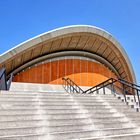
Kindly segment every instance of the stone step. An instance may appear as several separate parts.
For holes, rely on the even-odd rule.
[[[94,106],[100,105],[98,106],[102,105],[106,105],[106,103],[99,102],[87,101],[82,101],[78,102],[74,101],[62,101],[64,102],[60,101],[52,101],[54,100],[50,101],[41,101],[37,100],[35,101],[31,101],[17,100],[19,101],[15,100],[12,101],[8,100],[10,101],[6,100],[3,100],[5,101],[0,101],[2,105],[3,104],[11,104],[15,105],[17,104],[21,105],[22,103],[22,105],[26,104],[30,105],[34,104],[32,105],[67,105],[82,104],[83,106],[86,105],[96,105]],[[117,105],[116,102],[110,102],[109,105],[112,106],[117,106],[121,105],[119,106],[123,106],[125,105],[124,102],[117,102]]]
[[[29,104],[31,105],[27,104],[6,104],[4,103],[0,105],[0,108],[1,110],[5,109],[9,109],[14,110],[19,109],[23,110],[21,109],[49,109],[49,110],[53,109],[51,110],[60,109],[66,110],[68,109],[72,110],[70,109],[81,109],[81,108],[85,109],[101,111],[106,110],[112,109],[112,107],[111,106],[107,106],[100,104],[102,105],[83,105],[85,106],[81,105],[74,104],[72,105],[54,105],[38,104],[40,105],[36,104]],[[127,111],[131,111],[134,109],[132,109],[128,106],[124,105],[124,106],[119,105],[114,107],[116,108],[116,111],[118,108],[120,112],[121,110],[125,112]]]
[[[77,102],[75,101],[80,102],[95,102],[95,103],[107,101],[105,100],[93,98],[81,98],[83,99],[79,98],[81,99],[77,98],[73,98],[69,97],[70,98],[66,97],[68,98],[54,98],[56,97],[52,98],[48,98],[44,97],[40,98],[36,97],[32,98],[24,98],[18,97],[20,98],[8,97],[0,97],[0,102],[7,101],[48,101],[48,102],[52,101],[55,102],[53,101],[58,102],[63,102],[61,101],[67,102],[65,101],[69,102],[73,101]],[[113,103],[111,102],[116,103],[120,103],[121,101],[120,100],[112,99],[111,99],[106,100],[110,103]]]
[[[73,139],[77,138],[78,139],[91,136],[98,137],[112,135],[124,134],[135,133],[138,131],[136,127],[136,129],[134,128],[135,129],[131,128],[126,128],[116,129],[110,128],[112,129],[105,129],[95,130],[87,131],[79,132],[81,131],[77,132],[79,131],[74,131],[70,133],[71,132],[66,133],[68,132],[65,132],[53,134],[54,140],[56,137],[62,140],[67,139]]]
[[[61,113],[59,114],[63,113],[61,114],[68,113],[74,113],[72,114],[76,113],[74,114],[79,113],[84,113],[95,114],[95,113],[99,115],[99,114],[102,115],[110,114],[111,115],[116,114],[119,112],[115,109],[111,109],[107,108],[101,109],[96,110],[91,108],[86,108],[79,106],[79,108],[73,108],[57,109],[59,108],[54,109],[50,109],[34,108],[35,109],[29,108],[23,108],[25,109],[21,108],[16,109],[12,108],[2,109],[0,111],[0,115],[5,115],[10,114],[10,115],[14,114],[12,115],[19,114],[35,114],[41,112],[41,114],[58,114]],[[130,110],[125,110],[125,111],[124,113],[124,110],[120,110],[120,112],[118,113],[123,114],[125,113],[125,115],[128,116],[126,115],[140,116],[140,113],[138,112],[137,111],[136,115],[134,114],[134,110],[133,112],[131,108]]]
[[[58,109],[58,108],[53,109],[47,108],[49,109],[44,109],[37,107],[39,108],[21,108],[17,106],[19,108],[16,108],[16,109],[12,107],[13,108],[7,108],[9,107],[1,109],[0,110],[0,114],[4,112],[10,112],[8,113],[15,112],[27,112],[25,111],[30,112],[34,113],[33,114],[38,111],[41,110],[41,112],[45,112],[49,113],[53,112],[57,113],[61,113],[65,112],[65,113],[69,112],[67,113],[72,112],[70,113],[74,112],[73,113],[81,112],[82,114],[82,112],[89,113],[87,112],[91,113],[95,113],[93,112],[98,113],[105,113],[112,112],[110,113],[117,112],[116,110],[110,109],[105,109],[107,108],[103,109],[95,110],[91,108],[86,108],[79,106],[79,108],[71,108],[67,109],[69,108],[62,109]]]
[[[119,100],[115,98],[105,98],[107,99],[96,97],[91,96],[93,97],[83,97],[79,96],[75,97],[67,95],[65,96],[57,96],[53,95],[52,97],[52,95],[46,96],[48,95],[44,96],[28,96],[30,97],[25,96],[21,97],[23,96],[15,96],[15,98],[13,94],[13,96],[9,95],[11,96],[0,96],[0,101],[7,100],[12,100],[10,101],[19,100],[19,101],[22,100],[28,101],[35,100],[47,100],[49,101],[54,100],[58,101],[56,100],[60,100],[63,101],[61,100],[70,101],[72,100],[77,101],[92,101],[105,102],[103,101],[110,102],[124,102],[120,100]]]
[[[35,98],[40,99],[67,99],[65,100],[69,99],[82,100],[96,100],[107,101],[111,100],[110,101],[114,100],[115,102],[117,98],[113,97],[108,97],[92,96],[87,96],[89,95],[85,96],[74,95],[64,94],[60,94],[58,95],[45,93],[45,94],[38,95],[38,94],[29,95],[11,94],[13,95],[9,94],[0,94],[0,98],[3,99],[37,99]],[[120,99],[119,101],[121,101]]]
[[[113,122],[94,122],[94,118],[93,121],[90,117],[90,119],[81,119],[77,120],[79,119],[73,120],[75,119],[67,120],[44,120],[46,119],[42,120],[37,120],[23,121],[25,120],[19,121],[0,121],[0,129],[6,129],[18,127],[47,127],[51,128],[49,127],[62,127],[63,130],[63,127],[78,126],[82,125],[84,126],[88,125],[90,127],[103,129],[106,128],[124,128],[128,127],[132,126],[130,127],[134,127],[137,125],[134,123],[137,123],[138,126],[138,122],[136,122],[131,123],[128,121],[118,121],[111,123]]]
[[[45,127],[44,129],[41,128],[29,128],[23,129],[24,128],[20,129],[12,129],[4,132],[7,134],[8,131],[9,135],[5,136],[3,136],[1,135],[1,139],[11,139],[18,140],[16,139],[29,140],[46,140],[44,139],[51,140],[64,140],[69,139],[73,140],[82,139],[93,137],[94,139],[97,138],[101,138],[105,137],[112,136],[112,137],[118,135],[127,135],[131,134],[139,133],[137,129],[138,128],[130,128],[112,129],[107,129],[85,130],[74,130],[74,129],[70,131],[66,131],[62,132],[63,131],[51,132],[48,133],[48,132]],[[1,134],[2,132],[3,131],[0,131]]]
[[[79,93],[81,94],[77,93],[75,93],[71,94],[73,93],[62,92],[56,91],[58,92],[49,91],[51,92],[46,91],[48,92],[40,92],[36,91],[38,92],[32,91],[28,92],[30,91],[13,91],[15,92],[11,91],[0,91],[0,96],[3,95],[7,95],[11,96],[9,95],[15,96],[13,95],[20,96],[18,95],[27,96],[49,96],[47,95],[52,96],[50,95],[54,96],[53,95],[57,96],[55,95],[59,96],[57,95],[62,96],[60,95],[65,96],[69,95],[67,96],[71,96],[76,97],[74,96],[79,97],[92,97],[90,96],[97,97],[112,98],[116,97],[115,96],[111,94],[107,95],[104,95],[100,94],[102,95],[98,94],[83,94]]]
[[[54,120],[53,119],[57,120],[68,119],[74,119],[89,118],[93,118],[95,122],[98,121],[105,121],[103,122],[110,120],[118,121],[122,120],[126,120],[127,119],[123,117],[125,116],[112,116],[114,117],[110,116],[109,117],[107,116],[96,116],[89,114],[83,114],[81,113],[80,115],[80,113],[76,115],[74,114],[67,114],[63,115],[65,114],[61,115],[63,114],[54,115],[38,114],[34,115],[36,114],[32,115],[34,114],[28,114],[24,115],[26,114],[22,115],[24,114],[14,115],[1,115],[0,118],[1,121],[5,121],[8,120],[6,121],[26,120],[43,119],[47,119],[52,120],[50,119]],[[140,120],[138,117],[136,117],[132,119],[136,119]]]
[[[125,105],[121,106],[123,105],[117,105],[109,106],[101,104],[98,105],[94,104],[83,104],[85,105],[81,104],[81,105],[73,103],[74,104],[70,103],[72,104],[52,104],[48,103],[50,104],[46,103],[31,103],[29,102],[25,103],[23,102],[19,103],[21,102],[16,103],[12,102],[7,102],[9,103],[2,103],[0,106],[1,110],[2,109],[6,108],[4,109],[11,107],[11,108],[16,106],[21,107],[26,107],[26,108],[30,107],[28,108],[33,107],[37,107],[41,109],[46,108],[54,109],[59,108],[57,109],[61,108],[59,109],[67,108],[69,109],[74,108],[78,108],[78,109],[82,107],[83,108],[88,108],[100,110],[101,109],[114,109],[112,108],[119,110],[130,110],[131,108],[129,106]]]
[[[120,122],[118,123],[122,122],[123,123],[130,122],[130,120],[127,119],[123,117],[114,117],[111,119],[107,117],[100,120],[100,118],[96,118],[93,116],[94,117],[90,116],[90,117],[85,116],[87,117],[84,116],[80,117],[79,115],[79,118],[70,118],[66,119],[68,118],[65,119],[61,118],[63,119],[59,118],[55,119],[47,118],[47,116],[43,115],[42,114],[42,118],[39,114],[39,116],[29,117],[25,116],[25,118],[21,117],[20,119],[19,115],[17,119],[13,117],[10,117],[9,120],[3,119],[4,120],[0,120],[0,124],[2,121],[2,123],[9,122],[7,123],[16,122],[23,122],[21,121],[25,122],[23,121],[28,122],[33,121],[33,122],[37,121],[35,122],[42,121],[49,121],[50,123],[53,122],[63,123],[68,122],[76,122],[74,121],[78,122],[76,121],[84,122],[88,120],[93,120],[91,121],[95,124],[97,124],[100,123],[98,124],[105,123],[103,124],[112,123],[116,123]],[[138,121],[134,120],[131,120],[131,123],[132,122],[136,123]],[[102,121],[103,120],[105,121]]]
[[[89,94],[85,93],[87,94],[83,93],[69,93],[65,91],[64,92],[62,91],[57,90],[59,91],[35,91],[37,90],[31,91],[9,91],[1,90],[0,92],[1,96],[2,94],[6,95],[7,93],[7,95],[11,94],[14,95],[14,94],[18,96],[19,95],[26,96],[30,95],[31,96],[38,94],[39,96],[42,95],[48,94],[49,96],[49,94],[62,95],[66,94],[72,96],[93,96],[108,97],[122,97],[123,99],[123,96],[116,96],[113,94]]]
[[[21,91],[17,92],[17,91],[12,92],[10,91],[0,91],[0,96],[6,95],[4,96],[8,95],[6,96],[34,96],[32,97],[37,96],[49,96],[47,95],[52,96],[50,95],[54,96],[57,95],[62,96],[71,95],[69,93],[63,92],[58,92],[60,91],[56,92],[37,92],[33,91],[35,92]],[[80,97],[80,94],[78,94],[74,96],[78,96],[79,95]],[[86,95],[84,96],[88,96],[90,95]]]
[[[73,109],[71,108],[76,109],[82,109],[80,108],[87,109],[99,110],[110,109],[114,109],[118,111],[120,110],[121,112],[121,110],[124,111],[129,110],[127,111],[132,111],[134,110],[129,107],[130,106],[123,105],[125,106],[120,105],[106,106],[108,105],[98,104],[100,105],[89,104],[81,105],[83,106],[76,104],[55,104],[39,103],[4,103],[0,105],[0,108],[3,109],[18,107],[19,109],[21,106],[21,110],[23,108],[33,108],[33,107],[41,109]]]
[[[65,91],[62,85],[47,84],[43,84],[31,83],[23,83],[13,82],[15,83],[12,82],[11,84],[10,91]]]
[[[109,116],[105,116],[104,114],[103,118],[100,114],[100,116],[96,115],[82,114],[80,114],[80,116],[73,114],[75,115],[71,114],[70,115],[68,114],[64,115],[60,114],[56,115],[46,115],[40,114],[42,115],[38,114],[39,115],[28,114],[29,115],[25,114],[27,115],[1,115],[0,118],[1,118],[0,120],[3,121],[20,121],[24,120],[22,121],[26,120],[24,121],[31,120],[43,120],[41,121],[46,120],[51,121],[51,119],[54,120],[61,120],[65,119],[63,120],[72,119],[90,119],[94,121],[92,122],[99,122],[103,121],[104,122],[108,122],[108,120],[111,120],[112,122],[117,121],[123,122],[124,121],[132,121],[136,122],[140,121],[140,118],[139,118],[135,116],[132,118],[130,119],[127,117],[122,116],[124,115],[120,116],[112,116],[112,117],[108,115]]]
[[[42,100],[67,100],[65,101],[69,100],[67,101],[72,100],[76,100],[83,101],[81,100],[93,101],[97,101],[95,100],[100,101],[108,101],[117,102],[119,101],[120,103],[120,100],[116,100],[116,98],[109,98],[103,99],[105,98],[100,98],[97,96],[86,97],[85,95],[85,97],[77,96],[74,97],[66,94],[66,96],[61,96],[57,95],[57,96],[52,95],[38,96],[26,96],[18,95],[20,96],[14,95],[16,96],[12,95],[6,95],[2,94],[4,95],[0,95],[0,100],[24,100],[22,99],[27,100],[37,100],[35,99]]]
[[[0,110],[0,116],[5,115],[29,115],[27,114],[35,115],[39,115],[39,114],[43,115],[47,114],[45,115],[63,115],[70,114],[75,115],[86,114],[90,114],[96,116],[103,116],[101,115],[108,116],[116,116],[114,115],[123,116],[125,115],[121,114],[117,113],[119,112],[112,112],[114,111],[110,112],[108,111],[104,112],[106,111],[102,112],[96,112],[96,110],[85,110],[81,109],[80,111],[80,109],[66,110],[44,110],[38,109],[40,110],[31,110],[33,111],[29,110]],[[129,115],[131,115],[131,113],[126,113]]]
[[[24,84],[23,91],[20,91],[20,84],[16,84],[18,91],[0,91],[0,139],[19,140],[51,140],[84,139],[102,139],[104,138],[109,139],[113,139],[117,137],[121,139],[122,138],[118,136],[140,133],[139,124],[140,126],[140,113],[135,111],[120,100],[119,101],[118,97],[111,94],[103,95],[105,94],[70,94],[63,91],[58,91],[57,88],[62,89],[62,87],[58,86],[53,87],[53,86],[47,88],[47,86],[39,84],[37,87],[33,84],[28,85]],[[130,104],[134,104],[129,99],[128,99]],[[55,91],[50,91],[53,89]]]
[[[134,133],[130,134],[132,133],[128,134],[117,135],[111,136],[113,135],[108,136],[98,137],[94,137],[80,138],[80,140],[106,140],[104,139],[113,140],[139,140],[140,138],[140,133]],[[78,139],[74,139],[72,140],[76,140]]]
[[[78,112],[82,110],[86,111],[90,113],[91,112],[101,113],[101,112],[103,113],[108,112],[106,113],[111,112],[118,112],[118,110],[117,109],[113,109],[110,107],[102,106],[99,108],[98,106],[98,110],[96,110],[96,106],[79,106],[81,105],[77,106],[76,105],[68,106],[50,106],[52,107],[48,106],[35,106],[31,105],[33,106],[28,106],[28,109],[27,106],[10,105],[4,105],[2,106],[1,104],[0,108],[0,112],[3,111],[8,111],[10,112],[15,111],[19,112],[17,111],[28,111],[35,112],[40,110],[42,111],[51,112],[49,111],[54,112],[59,112],[63,111],[70,112],[68,111]],[[135,111],[133,109],[129,108],[117,108],[121,111],[119,112],[134,113]],[[139,114],[139,113],[140,112],[136,113]]]

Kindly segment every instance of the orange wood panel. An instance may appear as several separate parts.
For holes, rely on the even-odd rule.
[[[33,81],[34,77],[33,73],[34,69],[32,68],[30,69],[28,69],[29,77],[28,82],[33,83],[34,83],[34,79]],[[21,74],[21,73],[20,72],[20,74]],[[20,77],[20,76],[19,75],[19,77]]]
[[[65,61],[65,62],[66,76],[69,77],[70,76],[72,78],[74,77],[69,75],[72,75],[73,73],[73,60],[71,59],[69,59]]]
[[[51,81],[53,81],[57,79],[57,69],[58,65],[57,61],[53,61],[55,62],[51,63]]]
[[[42,83],[42,65],[40,65],[36,67],[36,83]]]
[[[85,60],[81,60],[81,85],[85,85],[86,86],[88,82],[87,76],[88,77],[86,73],[87,73],[87,61]]]
[[[59,67],[56,69],[59,69],[59,75],[58,76],[59,80],[56,82],[51,81],[48,83],[53,84],[62,84],[62,77],[65,77],[65,60],[61,60],[60,62],[59,60]],[[56,74],[57,76],[57,73],[53,73]],[[53,61],[52,63],[54,63]]]
[[[73,63],[73,69],[74,73],[73,71],[74,75],[74,80],[79,86],[80,84],[81,79],[80,72],[80,60],[76,59],[78,60],[74,60]],[[76,75],[77,73],[78,75],[79,76]]]
[[[92,73],[93,73],[93,62],[89,61],[88,62],[88,83],[86,84],[91,85],[89,84],[94,83],[94,77]]]
[[[51,63],[50,62],[46,64],[43,65],[45,65],[44,68],[44,72],[43,79],[44,83],[49,83],[51,80]]]
[[[15,76],[14,77],[13,81],[22,82],[42,83],[58,84],[62,84],[62,77],[69,77],[79,85],[88,86],[92,86],[98,84],[111,77],[116,77],[116,75],[103,65],[102,64],[90,61],[77,59],[73,60],[74,59],[67,59],[65,60],[61,60],[57,61],[49,62],[45,64],[41,64],[37,66],[35,66],[22,72]]]
[[[92,63],[94,63],[94,67],[93,71],[94,73],[98,73],[100,70],[99,64],[94,62]]]
[[[42,72],[42,76],[41,74],[42,78],[41,76],[42,81],[41,79],[42,82],[40,83],[44,83],[44,75],[45,65],[43,63],[41,66]]]
[[[25,81],[27,81],[29,80],[29,72],[27,71],[25,71],[24,75],[25,79],[24,77]]]

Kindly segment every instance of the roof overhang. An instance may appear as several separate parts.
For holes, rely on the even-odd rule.
[[[105,60],[117,71],[119,76],[123,78],[132,82],[136,82],[135,75],[130,61],[125,51],[118,41],[110,34],[102,29],[93,26],[85,25],[75,25],[73,26],[69,26],[50,31],[30,39],[20,44],[8,51],[1,55],[0,56],[0,67],[5,67],[7,71],[8,75],[9,74],[14,71],[15,71],[23,66],[28,64],[32,61],[36,60],[42,57],[47,56],[51,54],[55,54],[59,52],[72,51],[80,51],[90,53],[100,57],[101,58]]]

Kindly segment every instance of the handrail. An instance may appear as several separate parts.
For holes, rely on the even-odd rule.
[[[67,91],[70,90],[70,92],[83,93],[85,92],[81,89],[83,88],[81,88],[73,81],[69,78],[64,78],[63,76],[62,80],[64,81],[63,84],[64,87]]]
[[[10,88],[13,76],[13,73],[11,73],[8,80],[7,81],[7,90],[11,89]]]
[[[120,80],[133,86],[140,88],[140,86],[137,85],[131,82],[125,80],[121,78],[118,79]]]
[[[127,101],[126,95],[132,95],[134,96],[134,100],[136,103],[136,97],[137,97],[139,105],[140,108],[140,98],[139,96],[140,88],[139,88],[140,86],[137,85],[129,82],[125,80],[119,79],[111,78],[107,80],[89,89],[84,92],[87,93],[94,93],[96,90],[96,92],[100,90],[101,89],[103,89],[103,93],[105,94],[105,88],[110,85],[112,86],[112,90],[116,89],[114,88],[116,87],[120,89],[118,90],[121,90],[124,96],[124,97],[126,104],[128,104]],[[117,86],[117,84],[114,84],[116,83],[120,84],[121,87]],[[129,89],[126,89],[127,88]]]
[[[140,89],[138,88],[136,88],[139,87],[140,87],[140,86],[136,85],[137,86],[137,87],[132,86],[133,85],[129,85],[129,82],[126,81],[126,83],[121,81],[120,79],[111,78],[97,85],[92,87],[89,89],[83,92],[85,92],[85,93],[89,91],[90,91],[96,87],[98,87],[103,88],[99,86],[101,86],[105,84],[110,81],[111,81],[111,82],[107,84],[107,86],[114,83],[119,82],[120,84],[124,84],[126,86],[135,90],[139,90],[140,92]],[[125,81],[124,79],[123,81]]]
[[[98,93],[98,91],[102,89],[104,94],[105,94],[105,88],[109,86],[111,86],[111,91],[114,93],[116,93],[119,88],[120,91],[118,92],[121,92],[124,97],[126,103],[127,105],[127,100],[126,95],[133,95],[134,97],[135,103],[136,101],[136,97],[137,97],[139,105],[140,108],[140,96],[139,98],[140,89],[138,85],[132,83],[122,79],[118,79],[112,78],[108,79],[105,81],[97,85],[92,87],[85,91],[83,90],[75,83],[69,78],[62,78],[62,80],[65,80],[65,84],[64,82],[65,88],[70,89],[70,92],[83,93],[87,94],[91,94],[95,92]]]
[[[3,68],[1,68],[0,71],[0,79],[1,79],[3,75],[4,75],[6,70]]]
[[[88,89],[86,91],[82,90],[82,88],[81,88],[75,83],[73,82],[75,81],[73,81],[69,78],[62,78],[62,80],[67,80],[68,82],[68,80],[72,83],[74,84],[72,85],[75,85],[78,89],[79,87],[80,91],[83,91],[83,93],[88,93],[88,91],[90,91],[94,92],[95,90],[92,91],[93,88],[94,90],[97,86],[98,90],[102,88],[103,85],[104,87],[114,83],[119,82],[120,84],[124,84],[126,86],[135,90],[139,90],[140,92],[140,89],[136,88],[139,87],[140,87],[140,86],[137,85],[127,81],[119,78],[119,79],[112,78],[108,79],[107,80],[103,82]],[[132,84],[136,86],[137,87],[135,87],[129,84]],[[108,82],[110,83],[107,83]]]
[[[6,75],[5,77],[6,73],[6,70],[3,68],[1,68],[0,71],[0,90],[7,90]]]
[[[105,84],[110,81],[111,81],[111,84],[112,83],[116,82],[116,79],[111,78],[99,84],[92,87],[85,91],[83,92],[86,93],[89,91],[93,91],[91,90],[97,87],[99,87],[101,88],[98,89],[101,89],[102,87],[99,86],[101,86]],[[110,83],[108,84],[109,86],[110,84]],[[106,84],[106,86],[107,86],[107,85]]]
[[[8,80],[6,78],[6,69],[4,68],[0,68],[0,90],[9,90],[12,80],[13,74],[10,74],[10,76]]]

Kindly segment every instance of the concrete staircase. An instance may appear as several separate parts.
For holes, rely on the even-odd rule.
[[[1,91],[0,94],[0,140],[69,140],[105,140],[103,139],[111,140],[140,140],[140,113],[135,111],[135,109],[130,107],[133,101],[128,99],[130,106],[125,104],[125,102],[122,102],[124,96],[116,95],[118,96],[111,95],[108,89],[108,95],[98,94],[93,94],[89,95],[81,94],[72,94],[66,93],[62,86],[48,85],[35,84],[17,83],[12,83],[10,91]]]

